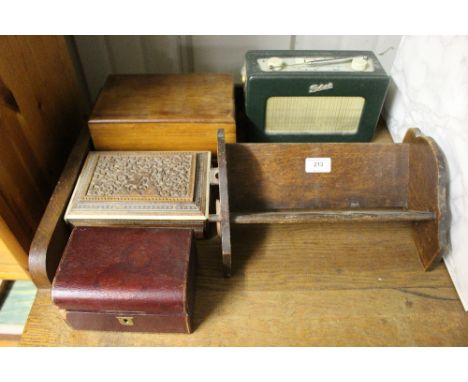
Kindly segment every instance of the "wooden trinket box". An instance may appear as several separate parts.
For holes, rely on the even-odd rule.
[[[95,150],[208,150],[216,154],[218,128],[224,128],[227,142],[232,143],[236,142],[236,129],[234,117],[233,81],[231,75],[218,73],[203,74],[124,75],[113,75],[109,77],[97,99],[89,121],[89,127]]]
[[[202,237],[208,216],[209,192],[210,152],[165,152],[97,151],[89,153],[65,214],[65,220],[75,226],[140,226],[189,228],[193,229],[198,237]]]
[[[65,318],[69,325],[75,329],[113,331],[190,333],[194,293],[196,250],[191,230],[181,229],[80,227],[74,229],[66,247],[52,286],[52,296],[54,303],[64,310]]]

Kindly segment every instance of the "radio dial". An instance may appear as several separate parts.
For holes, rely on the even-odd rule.
[[[351,68],[356,71],[363,71],[366,69],[368,62],[368,58],[365,56],[359,56],[353,58],[351,64]]]
[[[268,59],[267,64],[270,70],[280,70],[284,68],[285,67],[285,63],[284,62],[281,58],[277,57],[272,57]]]

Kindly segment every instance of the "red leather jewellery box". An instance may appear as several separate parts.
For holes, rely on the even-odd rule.
[[[67,323],[74,329],[109,331],[152,332],[190,333],[193,307],[196,251],[192,230],[187,229],[104,227],[78,227],[73,229],[54,280],[52,290],[52,298],[55,304],[64,311]]]

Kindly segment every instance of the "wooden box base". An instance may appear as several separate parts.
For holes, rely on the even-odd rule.
[[[127,312],[84,312],[70,311],[65,313],[66,317],[65,319],[69,326],[77,330],[111,331],[120,332],[147,332],[170,333],[191,333],[191,323],[190,316],[186,314],[168,315],[142,314],[134,314]]]
[[[103,150],[142,151],[151,150],[162,151],[179,150],[210,151],[212,155],[216,155],[217,145],[217,130],[222,127],[225,131],[227,143],[236,143],[236,127],[234,121],[231,123],[212,123],[208,124],[196,123],[99,123],[89,122],[89,127],[94,146],[96,150]]]

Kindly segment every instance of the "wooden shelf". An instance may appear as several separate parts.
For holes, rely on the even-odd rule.
[[[468,320],[444,264],[428,273],[422,271],[411,230],[406,223],[368,223],[356,224],[345,222],[340,224],[297,225],[232,225],[233,269],[232,278],[224,278],[221,271],[220,239],[198,240],[198,259],[194,320],[194,332],[189,335],[173,334],[79,331],[71,329],[62,318],[60,310],[52,303],[49,288],[39,291],[20,344],[30,346],[418,346],[468,346]]]
[[[231,214],[231,222],[238,224],[290,224],[303,223],[326,222],[353,221],[356,222],[369,222],[414,221],[427,221],[435,219],[435,213],[428,211],[423,211],[396,209],[384,209],[380,210],[299,210],[267,212],[240,212]]]

